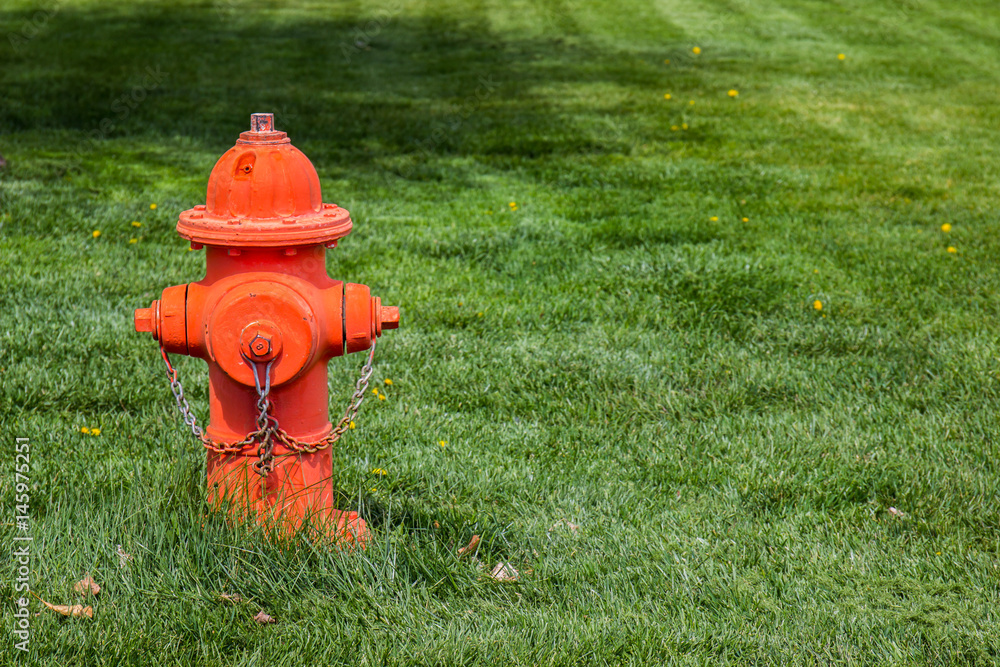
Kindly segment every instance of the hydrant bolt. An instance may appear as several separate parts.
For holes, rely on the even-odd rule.
[[[136,332],[154,332],[153,312],[153,308],[141,308],[135,310],[134,321]]]
[[[271,347],[270,340],[258,334],[251,342],[251,351],[257,356],[264,356],[270,351]]]
[[[240,336],[240,350],[243,358],[257,362],[268,361],[277,357],[282,350],[281,335],[277,327],[272,322],[265,320],[256,320],[245,326]]]
[[[399,308],[394,306],[381,306],[380,310],[381,324],[381,329],[397,329],[399,325]]]

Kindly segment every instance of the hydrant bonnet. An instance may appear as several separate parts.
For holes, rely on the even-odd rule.
[[[177,228],[179,234],[197,244],[233,247],[280,247],[319,244],[331,245],[351,231],[352,222],[346,210],[333,204],[323,204],[318,175],[310,160],[291,144],[285,132],[273,130],[273,114],[252,114],[250,131],[243,132],[236,144],[217,161],[208,181],[206,203],[181,213]]]

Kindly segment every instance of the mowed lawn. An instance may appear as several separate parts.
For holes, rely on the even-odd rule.
[[[818,0],[607,2],[462,1],[34,3],[6,0],[0,17],[0,261],[0,409],[4,548],[16,549],[14,438],[30,438],[31,590],[50,604],[85,603],[71,588],[87,572],[103,587],[90,619],[32,614],[29,656],[14,650],[15,558],[0,565],[1,663],[136,665],[559,665],[748,664],[992,665],[1000,661],[1000,505],[997,494],[1000,381],[1000,157],[1000,13],[993,2]],[[203,201],[210,169],[258,111],[269,111],[318,168],[325,200],[350,209],[356,228],[328,258],[332,277],[367,284],[403,316],[377,347],[375,379],[386,400],[369,400],[334,454],[334,482],[343,506],[362,510],[376,539],[365,553],[339,553],[301,539],[281,546],[211,516],[204,502],[204,451],[181,427],[154,341],[133,331],[132,314],[170,285],[201,279],[205,259],[173,232],[179,212]],[[331,411],[342,412],[363,359],[358,354],[331,362]],[[201,360],[176,360],[199,419],[207,419],[207,370]],[[487,575],[500,562],[514,566],[519,580],[501,584]],[[482,539],[475,559],[456,554],[475,534]],[[278,623],[255,623],[261,609]]]

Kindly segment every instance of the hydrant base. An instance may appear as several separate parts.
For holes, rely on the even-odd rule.
[[[237,521],[262,525],[274,539],[287,539],[305,531],[306,536],[320,541],[328,539],[340,548],[366,547],[371,538],[366,522],[355,512],[335,507],[331,477],[329,452],[319,452],[311,454],[287,455],[276,457],[276,466],[265,479],[253,471],[252,464],[256,459],[254,455],[208,453],[209,504]]]

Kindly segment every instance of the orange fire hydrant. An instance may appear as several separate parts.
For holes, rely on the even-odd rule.
[[[398,308],[383,306],[367,286],[332,280],[326,272],[325,252],[351,231],[353,225],[347,210],[322,202],[319,178],[309,159],[291,144],[285,132],[274,130],[272,114],[252,114],[250,129],[218,160],[209,178],[206,203],[181,213],[176,231],[196,249],[206,248],[206,278],[197,282],[166,288],[152,307],[135,310],[135,331],[150,332],[159,343],[174,395],[186,423],[206,448],[209,501],[245,520],[257,520],[287,535],[307,524],[340,543],[365,544],[369,538],[367,525],[355,512],[337,510],[331,480],[331,447],[351,426],[370,379],[376,339],[384,330],[398,327]],[[329,422],[327,364],[332,357],[369,349],[370,353],[348,409],[336,426]],[[200,357],[209,363],[210,421],[202,431],[190,410],[168,353]]]

